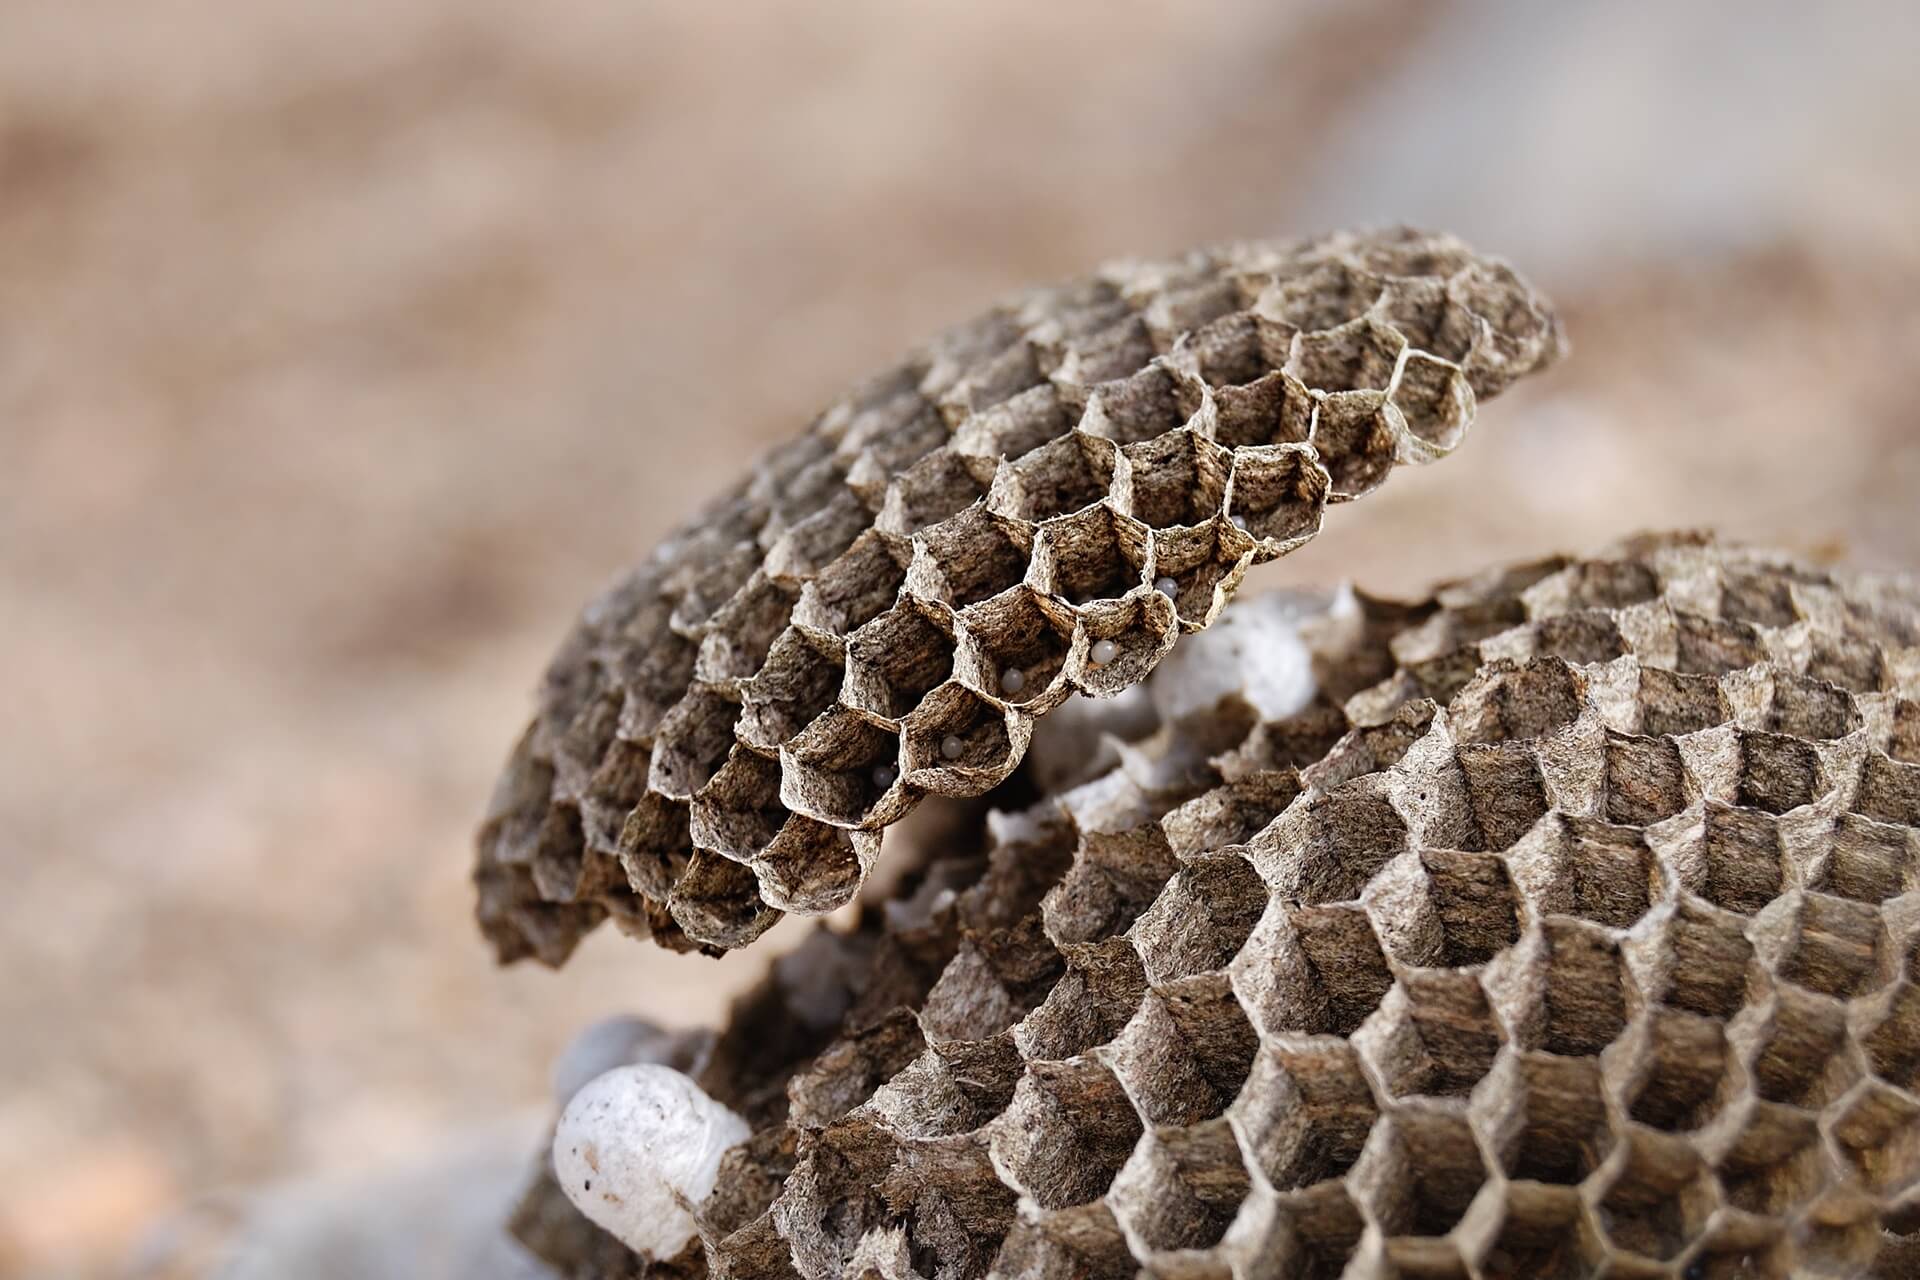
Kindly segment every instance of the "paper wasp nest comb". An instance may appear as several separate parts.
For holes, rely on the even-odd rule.
[[[549,1185],[529,1194],[516,1230],[572,1277],[1258,1277],[1913,1276],[1920,1242],[1920,582],[1843,576],[1679,534],[1641,539],[1594,559],[1540,561],[1447,586],[1419,606],[1369,601],[1319,640],[1320,697],[1285,720],[1251,723],[1233,698],[1120,749],[1120,766],[989,826],[983,848],[946,855],[851,936],[821,932],[737,1009],[701,1080],[753,1127],[696,1213],[701,1238],[673,1260],[638,1259],[584,1224]],[[1236,746],[1207,745],[1236,721]]]
[[[1036,721],[1074,693],[1110,694],[1143,679],[1183,632],[1207,627],[1250,566],[1296,549],[1318,532],[1326,505],[1370,493],[1396,464],[1431,461],[1456,447],[1482,400],[1558,355],[1561,335],[1544,302],[1512,271],[1445,236],[1396,231],[1231,247],[1167,262],[1121,264],[1083,281],[1018,298],[947,334],[837,403],[586,610],[549,669],[536,718],[513,754],[479,841],[480,923],[501,956],[559,962],[604,915],[675,948],[731,949],[752,941],[783,912],[824,913],[850,900],[878,854],[882,831],[927,795],[982,796],[1020,763]]]

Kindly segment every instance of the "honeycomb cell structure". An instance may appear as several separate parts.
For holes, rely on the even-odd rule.
[[[479,923],[501,958],[562,963],[582,934],[605,918],[676,949],[728,950],[753,941],[783,913],[825,914],[852,899],[878,856],[883,831],[927,796],[979,797],[1021,763],[1037,720],[1076,693],[1109,695],[1142,681],[1182,634],[1208,627],[1251,565],[1291,552],[1319,532],[1326,506],[1370,493],[1398,463],[1430,462],[1455,448],[1482,401],[1560,353],[1560,328],[1544,301],[1513,271],[1446,236],[1398,231],[1235,245],[1170,261],[1119,263],[1087,279],[1013,299],[936,340],[839,401],[586,608],[546,674],[535,719],[513,751],[478,840]]]
[[[976,844],[957,840],[848,934],[821,930],[738,1007],[701,1080],[755,1127],[698,1213],[702,1237],[676,1259],[639,1259],[584,1224],[547,1178],[528,1194],[515,1228],[533,1249],[576,1280],[637,1276],[966,1278],[1911,1276],[1920,1251],[1920,581],[1845,575],[1680,533],[1640,538],[1590,559],[1550,558],[1447,585],[1417,605],[1354,597],[1313,624],[1317,695],[1273,721],[1236,696],[1138,729],[1106,771],[986,823]]]

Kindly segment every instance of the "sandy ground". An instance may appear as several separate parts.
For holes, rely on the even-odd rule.
[[[762,960],[678,958],[599,936],[561,973],[493,970],[468,921],[467,840],[548,648],[585,596],[736,470],[744,453],[795,429],[842,385],[1003,291],[1117,254],[1357,220],[1433,221],[1514,258],[1564,302],[1576,355],[1545,381],[1493,407],[1457,458],[1395,482],[1264,581],[1358,580],[1400,590],[1492,557],[1591,544],[1642,525],[1708,524],[1876,566],[1920,565],[1920,386],[1910,372],[1920,348],[1920,93],[1899,65],[1920,33],[1911,5],[1613,8],[1370,0],[1352,5],[1081,3],[645,5],[619,0],[536,7],[496,0],[144,0],[139,17],[64,0],[10,0],[0,11],[0,673],[0,1275],[118,1275],[152,1223],[208,1196],[291,1179],[384,1177],[542,1103],[546,1065],[574,1027],[614,1009],[709,1020]]]

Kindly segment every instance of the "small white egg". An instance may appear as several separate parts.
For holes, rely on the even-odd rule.
[[[1231,523],[1238,529],[1245,531],[1248,529],[1248,522],[1245,515],[1235,514],[1231,516]]]
[[[1009,669],[1001,675],[1000,684],[1002,692],[1011,695],[1016,695],[1022,691],[1026,683],[1026,675],[1018,669]]]
[[[1109,664],[1118,656],[1119,649],[1117,643],[1110,639],[1104,639],[1096,642],[1091,646],[1089,655],[1093,666],[1100,667]]]
[[[1175,597],[1178,589],[1178,585],[1175,579],[1169,576],[1162,576],[1157,579],[1154,585],[1155,590],[1171,599]]]
[[[875,767],[872,772],[872,777],[876,786],[883,790],[890,788],[898,777],[898,770],[894,765],[884,764]]]
[[[941,742],[941,753],[947,760],[955,760],[961,757],[965,750],[965,743],[957,734],[947,734]]]

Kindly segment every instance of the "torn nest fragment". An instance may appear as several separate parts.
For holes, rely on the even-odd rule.
[[[1271,718],[1232,692],[1112,742],[1111,763],[1022,812],[991,817],[977,847],[946,850],[849,935],[821,930],[737,1007],[699,1081],[752,1127],[695,1215],[699,1240],[668,1260],[614,1250],[544,1182],[528,1195],[515,1229],[534,1250],[575,1280],[646,1276],[827,1277],[1704,1276],[1911,1276],[1920,1257],[1920,581],[1854,576],[1684,533],[1639,538],[1591,559],[1544,558],[1449,584],[1415,605],[1359,596],[1306,631],[1317,677],[1311,701]]]
[[[1252,565],[1291,552],[1318,533],[1326,506],[1372,492],[1396,464],[1433,461],[1459,444],[1479,402],[1554,359],[1563,345],[1553,313],[1517,274],[1446,236],[1400,231],[1238,245],[1164,262],[1117,264],[1085,280],[1016,298],[941,337],[834,405],[586,609],[547,672],[537,715],[513,753],[480,836],[476,873],[481,927],[501,958],[562,963],[582,934],[605,918],[676,949],[726,950],[748,944],[785,912],[824,914],[852,900],[879,854],[883,831],[927,795],[981,796],[1020,764],[1037,720],[1076,692],[1107,696],[1142,681],[1182,633],[1206,628]]]

